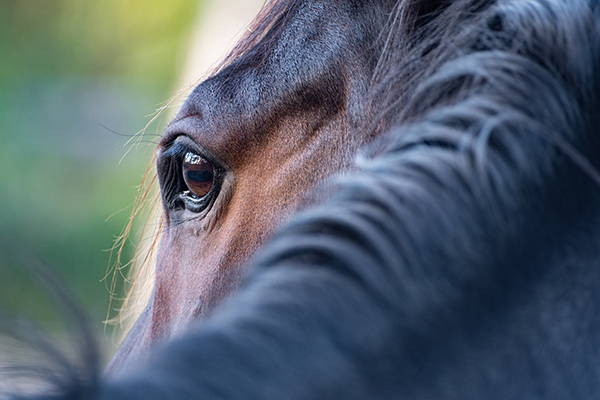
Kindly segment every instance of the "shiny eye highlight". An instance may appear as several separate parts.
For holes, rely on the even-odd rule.
[[[192,197],[202,198],[208,194],[213,186],[215,173],[213,165],[208,161],[199,155],[192,152],[187,152],[183,158],[182,169],[183,178],[190,193],[188,195]]]
[[[157,160],[157,169],[164,206],[174,215],[179,211],[186,211],[199,214],[200,219],[206,216],[218,197],[225,178],[227,174],[227,170],[223,163],[188,137],[182,135],[166,145],[160,150]]]

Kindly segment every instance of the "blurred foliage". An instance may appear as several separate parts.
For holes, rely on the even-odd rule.
[[[6,306],[36,319],[51,320],[54,307],[23,266],[39,261],[57,271],[91,314],[98,328],[107,311],[108,291],[101,279],[105,273],[113,240],[125,223],[153,144],[137,147],[120,162],[127,149],[127,136],[142,129],[152,113],[171,96],[175,78],[187,47],[186,39],[199,5],[199,0],[0,0],[0,181],[0,311]],[[155,135],[161,126],[152,126],[147,133]]]
[[[31,74],[52,79],[63,76],[84,75],[119,77],[128,79],[132,83],[152,86],[163,91],[169,87],[177,60],[181,59],[182,40],[192,20],[198,0],[97,0],[93,1],[71,0],[2,0],[0,19],[0,49],[6,61],[2,63],[2,80],[29,79]]]

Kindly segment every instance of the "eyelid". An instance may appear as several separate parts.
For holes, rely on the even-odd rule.
[[[225,171],[229,170],[228,165],[219,157],[215,155],[210,151],[193,140],[192,138],[185,134],[181,133],[181,134],[171,136],[170,140],[166,141],[160,145],[161,149],[159,151],[159,158],[170,157],[175,157],[179,156],[183,158],[187,152],[191,152],[197,154],[213,164],[216,169]]]
[[[180,172],[173,175],[173,171],[180,171],[181,163],[189,151],[205,159],[213,165],[215,175],[218,179],[219,184],[215,187],[218,191],[207,210],[183,220],[177,219],[176,226],[183,222],[196,221],[200,224],[203,230],[211,230],[218,222],[232,194],[234,181],[234,177],[226,163],[184,133],[177,135],[171,135],[171,139],[162,141],[157,154],[157,164],[159,179],[161,186],[162,197],[167,211],[166,217],[170,227],[172,215],[180,219],[182,214],[170,214],[168,202],[174,194],[168,189],[171,181],[178,179],[183,179]],[[166,186],[167,192],[162,191]]]

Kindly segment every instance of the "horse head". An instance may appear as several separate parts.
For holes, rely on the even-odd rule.
[[[271,1],[259,14],[248,35],[238,44],[219,70],[194,89],[164,133],[158,148],[157,165],[164,215],[164,224],[154,275],[154,287],[149,302],[116,355],[114,366],[133,353],[137,353],[160,338],[166,338],[183,329],[190,321],[207,314],[237,287],[244,272],[241,266],[285,218],[314,200],[306,194],[331,174],[348,168],[360,146],[373,139],[357,128],[366,124],[367,94],[382,46],[381,29],[388,21],[394,1]]]

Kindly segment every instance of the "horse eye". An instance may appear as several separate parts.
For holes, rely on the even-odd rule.
[[[208,194],[213,186],[215,173],[213,164],[197,154],[188,151],[183,158],[182,169],[183,178],[188,189],[195,197],[202,198]]]

